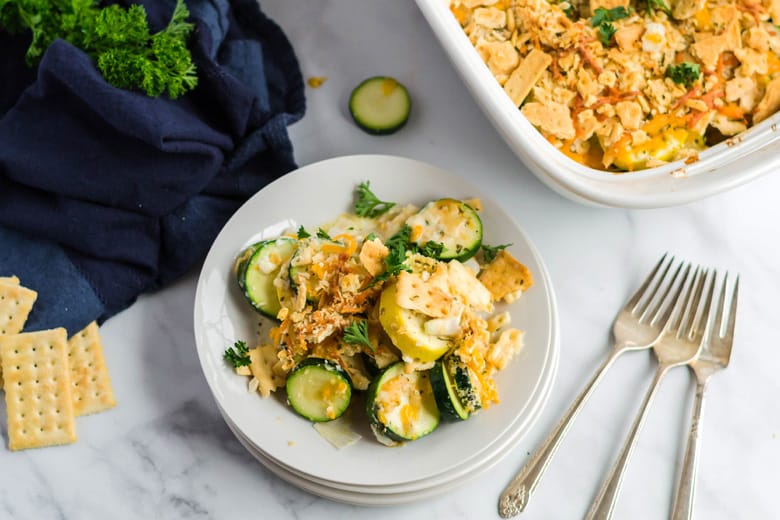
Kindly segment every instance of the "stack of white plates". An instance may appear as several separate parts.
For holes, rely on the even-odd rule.
[[[557,313],[552,287],[540,256],[517,224],[477,188],[456,176],[429,165],[403,158],[383,156],[353,156],[329,160],[304,167],[274,182],[250,199],[229,221],[216,240],[206,260],[197,287],[194,317],[196,342],[203,373],[228,425],[249,453],[279,477],[307,491],[333,500],[364,505],[392,505],[426,498],[450,490],[492,467],[516,446],[537,419],[551,390],[558,363]],[[485,244],[511,244],[510,251],[529,267],[535,278],[534,286],[508,308],[515,326],[525,330],[525,348],[496,378],[501,402],[477,413],[465,422],[443,423],[430,435],[399,448],[388,448],[377,442],[369,430],[359,397],[353,402],[348,421],[361,438],[350,446],[338,450],[286,404],[283,390],[265,399],[247,389],[247,377],[237,376],[222,358],[224,350],[240,339],[253,343],[259,332],[263,336],[271,326],[251,310],[238,290],[232,269],[235,257],[247,244],[278,235],[282,229],[302,225],[313,229],[350,208],[355,185],[369,179],[372,188],[382,199],[421,204],[440,197],[481,198]]]

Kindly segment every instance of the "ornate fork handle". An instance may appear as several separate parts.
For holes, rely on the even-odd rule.
[[[512,480],[502,493],[499,499],[499,513],[502,518],[509,518],[518,514],[524,510],[531,496],[572,423],[587,400],[608,369],[625,349],[616,346],[595,373],[564,415],[530,460]]]
[[[681,474],[673,509],[672,520],[688,520],[692,518],[699,451],[699,430],[708,378],[697,383],[696,393],[694,403],[689,435]]]

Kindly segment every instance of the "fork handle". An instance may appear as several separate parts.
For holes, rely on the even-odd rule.
[[[657,369],[653,380],[648,390],[619,456],[612,467],[589,511],[585,520],[611,520],[617,500],[625,471],[640,431],[644,423],[649,407],[656,393],[657,388],[671,366],[660,364]]]
[[[509,518],[518,514],[524,510],[530,498],[568,430],[581,409],[607,370],[626,349],[616,346],[597,370],[552,431],[533,455],[529,461],[510,482],[500,496],[498,505],[499,513],[502,518]]]
[[[693,516],[693,510],[699,451],[699,435],[702,413],[707,386],[708,378],[697,382],[697,384],[689,433],[685,455],[672,513],[672,520],[690,520]]]

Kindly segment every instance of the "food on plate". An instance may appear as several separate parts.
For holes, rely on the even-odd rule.
[[[411,112],[411,99],[405,86],[392,77],[379,76],[369,78],[360,83],[352,92],[349,101],[349,111],[356,124],[363,130],[370,134],[377,135],[385,135],[394,133],[405,125]]]
[[[71,443],[76,441],[75,417],[107,410],[116,404],[96,322],[68,338],[66,329],[61,328],[32,332],[21,332],[38,296],[37,292],[21,285],[18,276],[0,277],[0,375],[5,375],[5,380],[0,376],[0,390],[5,390],[7,414],[9,449],[18,450]]]
[[[632,171],[657,166],[676,160],[696,161],[701,151],[766,119],[780,108],[780,5],[749,0],[648,0],[644,2],[581,0],[451,0],[451,10],[480,56],[515,105],[549,142],[569,157],[589,167],[613,171]]]
[[[433,432],[442,420],[461,421],[499,401],[494,377],[523,346],[523,331],[511,326],[511,318],[505,306],[534,284],[529,270],[509,253],[510,243],[491,246],[484,243],[480,201],[441,198],[420,206],[383,201],[363,182],[356,187],[354,209],[317,228],[297,227],[276,238],[251,244],[237,254],[234,270],[248,307],[276,321],[264,337],[258,338],[259,346],[250,349],[241,339],[223,353],[226,361],[240,375],[250,377],[249,388],[266,396],[284,386],[289,404],[297,414],[315,423],[335,421],[350,409],[354,392],[363,392],[365,417],[379,442],[389,446],[418,439]],[[344,425],[339,424],[336,445],[342,445]]]

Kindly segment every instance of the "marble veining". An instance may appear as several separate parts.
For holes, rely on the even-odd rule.
[[[0,426],[0,518],[17,520],[174,518],[345,519],[494,519],[500,492],[554,424],[608,351],[612,319],[655,261],[665,251],[740,275],[742,284],[736,343],[730,368],[712,378],[704,415],[695,518],[711,520],[759,520],[780,518],[776,497],[780,474],[780,389],[777,320],[780,255],[778,240],[780,177],[772,174],[731,192],[682,207],[643,211],[588,208],[571,203],[542,186],[511,153],[469,96],[412,0],[390,2],[347,0],[290,1],[264,0],[262,6],[287,32],[300,58],[304,76],[328,77],[321,89],[307,89],[308,113],[291,131],[299,164],[351,153],[387,153],[427,161],[474,179],[521,223],[547,263],[558,300],[561,325],[561,360],[553,393],[537,425],[515,450],[488,472],[448,493],[422,502],[389,508],[367,508],[337,503],[310,495],[275,477],[245,451],[222,420],[201,373],[194,347],[192,316],[196,271],[163,291],[140,298],[134,306],[109,321],[101,328],[118,404],[114,411],[78,419],[79,442],[71,446],[9,453],[5,425]],[[617,362],[574,426],[521,518],[532,519],[581,519],[614,457],[655,369],[652,357],[645,352],[629,354]],[[694,391],[687,369],[675,369],[664,382],[649,415],[626,478],[614,518],[636,520],[668,518]],[[407,84],[415,102],[409,125],[396,135],[380,138],[361,133],[350,120],[344,105],[352,87],[365,77],[380,74],[394,75]]]

